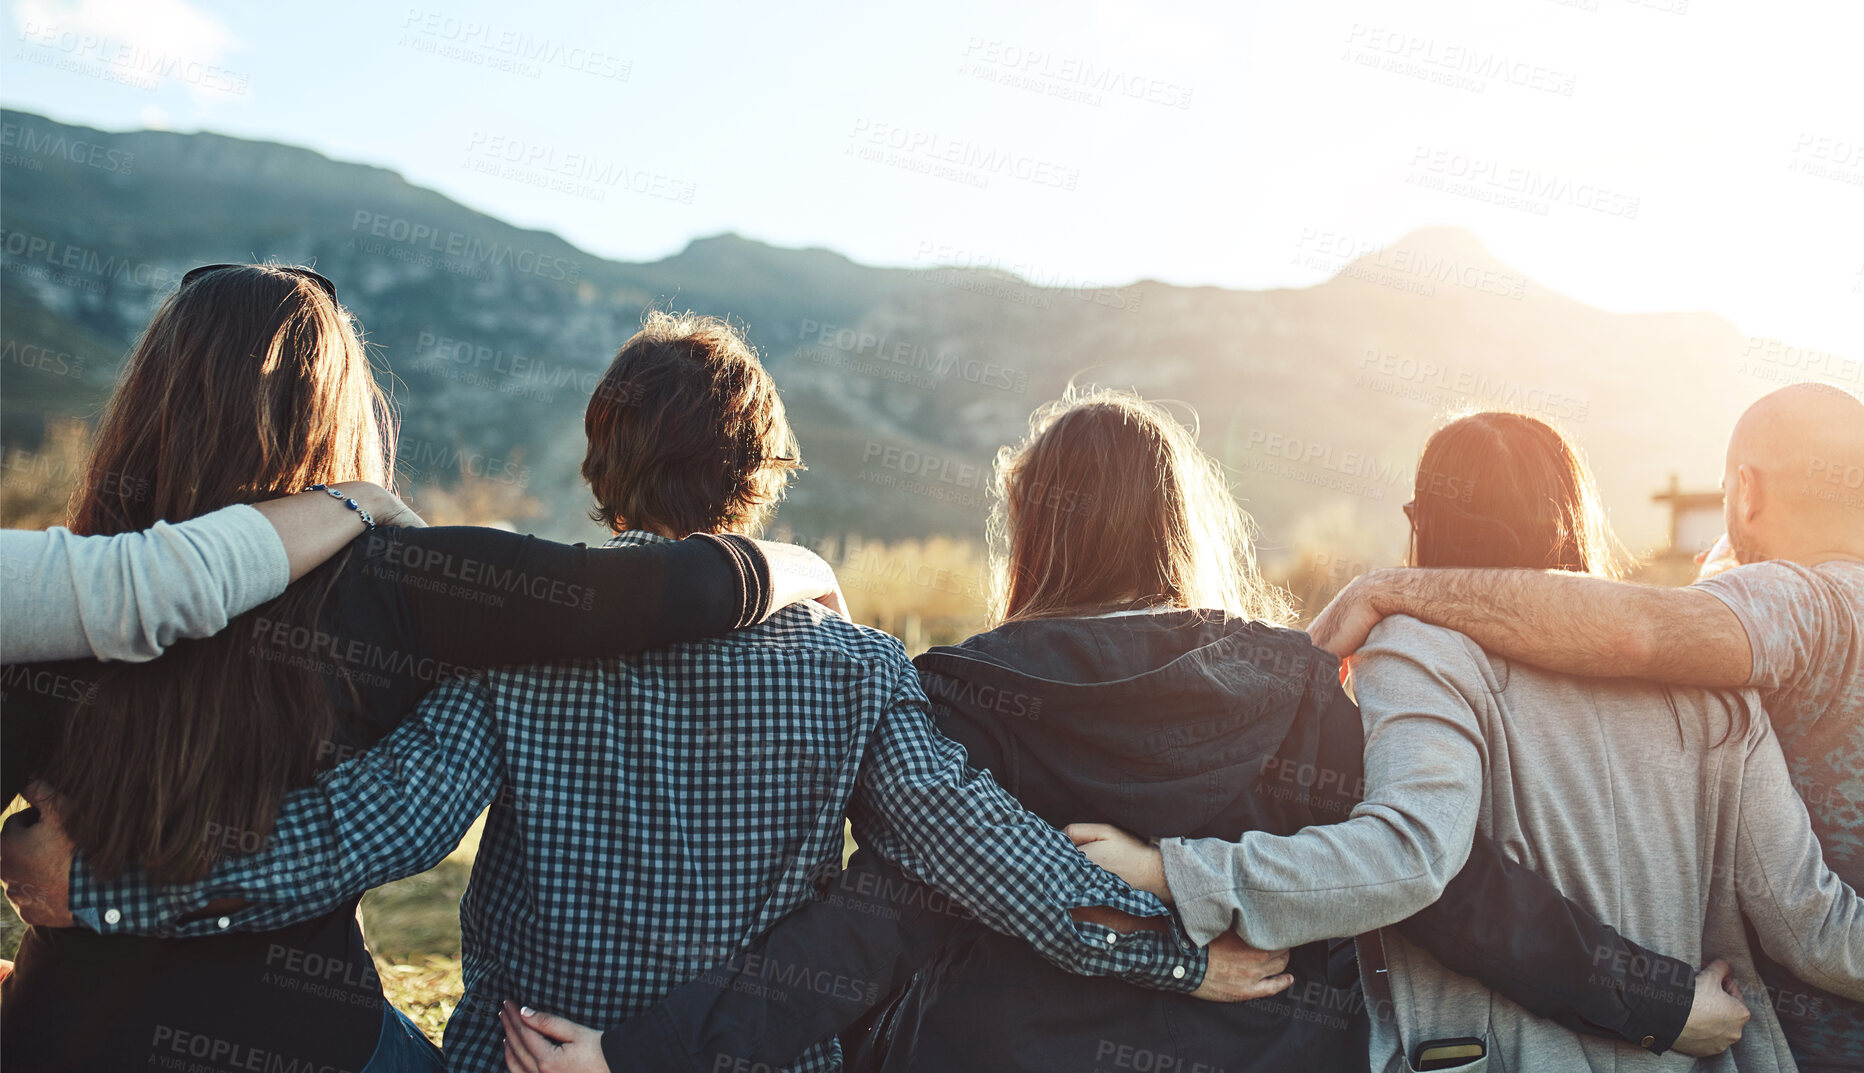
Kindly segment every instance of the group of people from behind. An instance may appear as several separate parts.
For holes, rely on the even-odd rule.
[[[1303,633],[1256,565],[1249,527],[1218,468],[1167,410],[1122,391],[1076,392],[1036,412],[1029,435],[998,458],[991,630],[909,660],[897,640],[846,620],[829,566],[801,549],[754,540],[804,458],[773,382],[741,335],[716,318],[650,312],[591,394],[583,472],[612,540],[593,550],[475,527],[426,528],[386,491],[393,424],[333,283],[303,268],[227,264],[193,272],[150,322],[102,422],[68,532],[7,533],[0,555],[33,565],[7,590],[3,797],[29,800],[0,838],[0,878],[30,929],[0,993],[0,1065],[106,1071],[188,1059],[334,1070],[1331,1070],[1720,1068],[1838,1070],[1864,1067],[1864,820],[1864,506],[1809,479],[1864,464],[1864,403],[1837,389],[1801,384],[1760,399],[1733,432],[1724,484],[1734,567],[1682,590],[1627,585],[1587,466],[1555,428],[1518,413],[1474,413],[1433,433],[1418,464],[1409,567],[1357,580]],[[439,1052],[383,996],[355,912],[364,891],[432,867],[483,811],[487,820],[461,913],[465,987]]]

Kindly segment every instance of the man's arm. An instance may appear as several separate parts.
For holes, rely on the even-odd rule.
[[[1568,674],[1597,677],[1631,677],[1712,687],[1746,685],[1754,663],[1748,637],[1734,613],[1717,597],[1695,588],[1658,588],[1569,573],[1515,569],[1380,569],[1359,577],[1335,598],[1308,629],[1316,645],[1345,658],[1359,649],[1375,625],[1389,615],[1404,614],[1463,633],[1489,652]]]
[[[738,954],[674,990],[658,1004],[601,1036],[601,1049],[612,1073],[658,1073],[675,1070],[699,1073],[748,1060],[773,1068],[785,1067],[813,1045],[837,1035],[905,985],[951,936],[974,922],[971,914],[917,883],[867,849],[857,851],[848,868],[829,881],[822,898],[793,911]],[[796,988],[776,990],[756,985],[765,965],[806,966],[812,975],[846,982],[844,986],[821,989]]]
[[[69,883],[71,912],[76,921],[96,932],[181,936],[213,935],[225,930],[262,931],[322,915],[375,886],[427,870],[447,855],[497,791],[503,768],[489,699],[481,682],[462,678],[434,692],[398,729],[363,754],[320,774],[314,785],[290,793],[269,836],[256,852],[224,859],[206,878],[191,884],[155,887],[139,872],[129,872],[107,884],[96,880],[80,854],[72,860]],[[242,899],[248,907],[215,915],[208,908],[219,899]]]
[[[1864,1001],[1864,899],[1827,866],[1804,802],[1795,788],[1772,726],[1757,715],[1750,724],[1747,763],[1742,782],[1734,884],[1743,912],[1767,954],[1800,980],[1856,1001]]]
[[[1191,993],[1203,981],[1208,959],[1173,927],[1169,934],[1144,931],[1123,935],[1075,922],[1069,910],[1101,905],[1141,917],[1171,918],[1163,904],[1090,863],[1061,833],[1024,809],[987,774],[967,767],[964,750],[934,729],[916,672],[902,660],[889,709],[881,718],[849,810],[856,841],[957,901],[995,931],[1027,940],[1043,956],[1065,970],[1085,975],[1112,975],[1161,990]]]
[[[1478,833],[1469,858],[1438,901],[1397,926],[1402,935],[1421,946],[1450,969],[1476,979],[1534,1013],[1578,1032],[1620,1039],[1661,1054],[1675,1044],[1691,1014],[1697,973],[1693,966],[1637,945],[1563,894],[1540,874],[1511,859],[1489,838]]]

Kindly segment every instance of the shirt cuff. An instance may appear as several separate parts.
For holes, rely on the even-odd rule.
[[[279,596],[287,589],[290,578],[290,561],[281,537],[264,515],[250,505],[236,504],[193,520],[203,523],[212,521],[221,527],[232,554],[233,566],[224,581],[228,599],[228,617],[232,618]]]
[[[1763,657],[1760,641],[1764,635],[1760,623],[1755,622],[1746,604],[1734,594],[1726,591],[1726,586],[1715,584],[1716,579],[1712,578],[1691,586],[1709,593],[1716,598],[1734,615],[1743,631],[1750,647],[1750,671],[1746,686],[1763,689],[1762,661]]]
[[[1173,894],[1176,911],[1190,940],[1200,947],[1207,946],[1230,928],[1232,911],[1220,899],[1207,897],[1213,890],[1233,888],[1234,882],[1225,882],[1200,854],[1190,840],[1182,838],[1160,839],[1159,846],[1167,883]]]
[[[1188,993],[1201,986],[1208,967],[1208,954],[1187,933],[1175,915],[1156,896],[1120,885],[1093,890],[1076,902],[1082,906],[1103,906],[1140,918],[1163,919],[1165,931],[1137,931],[1124,934],[1096,925],[1074,920],[1075,934],[1089,949],[1104,952],[1114,963],[1111,974],[1153,990]]]
[[[657,1006],[629,1020],[621,1028],[605,1031],[599,1042],[610,1073],[667,1073],[675,1070],[702,1073],[699,1063],[679,1047],[679,1030],[664,1006]]]
[[[1674,1045],[1687,1023],[1694,1001],[1694,972],[1685,964],[1670,958],[1652,958],[1650,973],[1635,978],[1623,991],[1623,1000],[1629,1014],[1618,1032],[1623,1039],[1654,1054],[1663,1054]]]
[[[773,596],[771,575],[768,560],[754,541],[738,535],[699,533],[692,537],[710,542],[727,558],[740,579],[741,600],[739,618],[732,628],[739,629],[761,622],[770,615]]]

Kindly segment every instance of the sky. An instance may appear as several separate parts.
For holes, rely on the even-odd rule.
[[[616,259],[653,260],[727,230],[784,246],[823,246],[870,265],[996,265],[1044,283],[1120,285],[1139,279],[1247,289],[1317,284],[1348,254],[1439,224],[1471,230],[1497,258],[1542,284],[1609,311],[1715,311],[1749,334],[1864,360],[1864,110],[1864,6],[1848,0],[1485,0],[1467,3],[995,2],[758,4],[728,0],[570,4],[256,4],[190,0],[5,0],[0,102],[108,130],[159,127],[276,140],[391,169],[468,205]]]

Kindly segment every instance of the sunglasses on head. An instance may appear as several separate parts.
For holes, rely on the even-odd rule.
[[[189,283],[202,276],[225,268],[262,267],[273,268],[307,278],[314,282],[334,301],[338,297],[334,283],[326,277],[306,267],[277,265],[257,266],[233,263],[220,263],[197,267],[188,271],[182,278],[181,286],[186,287]]]

